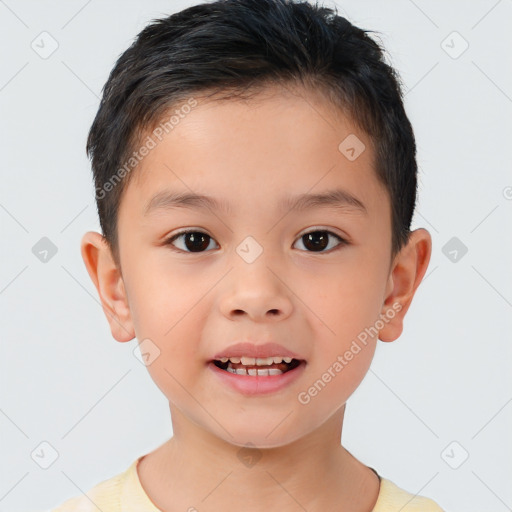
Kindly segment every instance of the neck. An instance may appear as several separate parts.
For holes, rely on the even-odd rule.
[[[180,509],[187,510],[192,506],[209,511],[226,510],[226,503],[239,504],[246,512],[287,510],[298,506],[310,511],[343,509],[343,504],[354,510],[369,511],[376,502],[379,488],[377,476],[368,468],[355,459],[341,444],[341,436],[345,405],[315,431],[287,445],[273,448],[255,448],[233,445],[204,430],[181,414],[179,410],[172,410],[173,437],[153,452],[144,457],[139,464],[139,477],[145,491],[158,508],[166,512]]]

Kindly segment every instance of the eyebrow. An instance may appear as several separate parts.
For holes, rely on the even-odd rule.
[[[335,189],[313,194],[307,193],[285,197],[279,204],[280,211],[303,211],[315,208],[337,208],[367,215],[368,211],[362,201],[344,189]],[[209,196],[188,192],[176,192],[165,190],[153,196],[148,202],[144,210],[144,217],[159,210],[167,210],[177,208],[185,208],[221,211],[227,214],[231,212],[229,203],[223,200],[222,201]]]

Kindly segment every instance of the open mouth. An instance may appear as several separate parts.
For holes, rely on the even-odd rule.
[[[280,375],[294,369],[300,365],[303,361],[297,359],[276,357],[274,358],[260,358],[258,359],[241,357],[243,358],[223,358],[223,360],[214,360],[213,363],[222,370],[235,374],[253,376],[267,376]]]

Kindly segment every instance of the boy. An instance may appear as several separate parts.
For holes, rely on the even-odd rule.
[[[99,109],[86,143],[94,174],[98,211],[103,234],[86,232],[81,248],[83,259],[100,297],[114,338],[122,343],[137,337],[148,372],[169,401],[174,435],[157,449],[136,459],[126,471],[93,487],[86,495],[65,501],[56,511],[151,512],[244,510],[254,511],[441,511],[433,500],[410,494],[357,460],[340,443],[346,402],[368,372],[378,339],[389,343],[400,336],[405,315],[429,264],[432,240],[426,229],[409,230],[416,199],[415,138],[402,104],[398,75],[384,61],[382,49],[362,31],[328,8],[284,0],[225,0],[198,5],[148,25],[117,62],[105,86]]]

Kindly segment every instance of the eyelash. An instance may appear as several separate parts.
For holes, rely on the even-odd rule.
[[[164,245],[169,245],[172,251],[178,252],[194,254],[201,254],[199,253],[210,252],[208,251],[200,251],[196,252],[183,250],[173,246],[173,242],[180,237],[187,234],[191,233],[198,234],[202,234],[208,236],[212,240],[214,240],[213,237],[204,232],[197,229],[187,229],[179,232],[173,235],[164,242]],[[297,238],[297,241],[302,239],[305,235],[318,232],[330,234],[340,242],[335,247],[330,249],[326,251],[305,251],[303,252],[318,253],[320,254],[325,253],[329,253],[336,249],[336,248],[340,246],[349,245],[348,241],[336,234],[328,230],[324,229],[314,229],[304,233]]]

